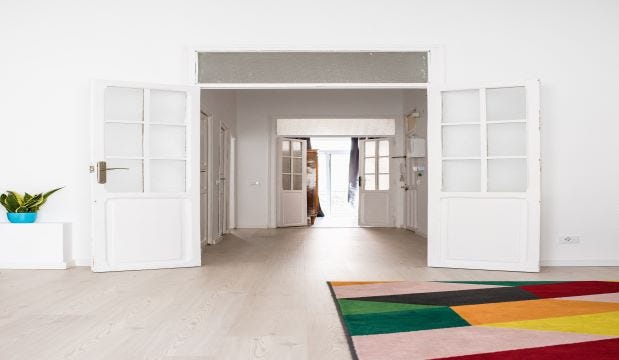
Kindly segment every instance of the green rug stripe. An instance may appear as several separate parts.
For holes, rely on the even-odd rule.
[[[432,305],[425,305],[411,304],[370,301],[365,301],[346,299],[339,299],[338,302],[343,315],[367,314],[372,313],[380,313],[397,311],[414,310],[439,307]]]
[[[470,325],[449,307],[436,307],[430,308],[413,310],[363,314],[347,315],[343,316],[351,336],[379,334],[393,333],[456,327],[468,326]]]
[[[563,283],[566,281],[440,281],[446,283],[452,283],[471,284],[488,285],[507,286],[517,287],[515,286],[531,285],[552,284],[559,283]]]

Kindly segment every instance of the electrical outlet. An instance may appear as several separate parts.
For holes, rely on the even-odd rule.
[[[564,236],[560,236],[559,241],[560,244],[576,244],[580,243],[580,239],[579,236],[570,235],[566,235]]]

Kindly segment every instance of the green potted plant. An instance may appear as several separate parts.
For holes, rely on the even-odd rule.
[[[36,222],[37,212],[43,204],[47,201],[48,197],[63,188],[57,188],[50,191],[33,195],[27,193],[21,194],[12,191],[8,191],[5,193],[0,195],[0,205],[4,206],[7,212],[7,218],[12,223],[31,223]]]

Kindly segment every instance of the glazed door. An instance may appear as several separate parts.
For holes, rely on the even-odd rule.
[[[496,270],[539,272],[540,220],[540,138],[539,115],[539,81],[526,82],[479,87],[436,87],[429,90],[428,156],[429,160],[429,213],[428,262],[429,266]]]
[[[93,82],[92,154],[93,258],[92,268],[94,272],[200,266],[200,133],[199,88],[194,86],[180,86],[102,81]]]
[[[360,176],[359,191],[359,226],[389,227],[393,225],[390,207],[390,189],[391,185],[390,172],[390,148],[391,141],[388,139],[359,140],[359,172]]]
[[[306,157],[307,143],[305,140],[285,138],[280,138],[278,141],[278,176],[277,187],[278,191],[277,222],[277,227],[302,226],[307,225],[307,161]]]

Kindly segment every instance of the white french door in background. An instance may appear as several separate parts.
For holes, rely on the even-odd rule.
[[[393,220],[391,215],[390,200],[390,189],[391,185],[390,176],[390,148],[391,140],[382,138],[384,139],[359,140],[359,172],[360,176],[359,191],[359,225],[364,226],[387,227],[393,226]]]
[[[277,183],[278,204],[277,209],[277,227],[302,226],[307,225],[307,157],[307,144],[306,140],[287,138],[279,138],[277,145],[278,178]]]
[[[502,84],[486,87],[431,87],[428,94],[429,108],[428,139],[429,177],[429,213],[428,266],[534,272],[539,271],[540,221],[540,139],[539,116],[539,81],[511,84]]]
[[[199,90],[198,86],[175,86],[105,81],[97,81],[93,83],[92,136],[92,160],[93,248],[93,259],[92,268],[94,272],[199,266],[201,262],[200,245],[200,135]]]

